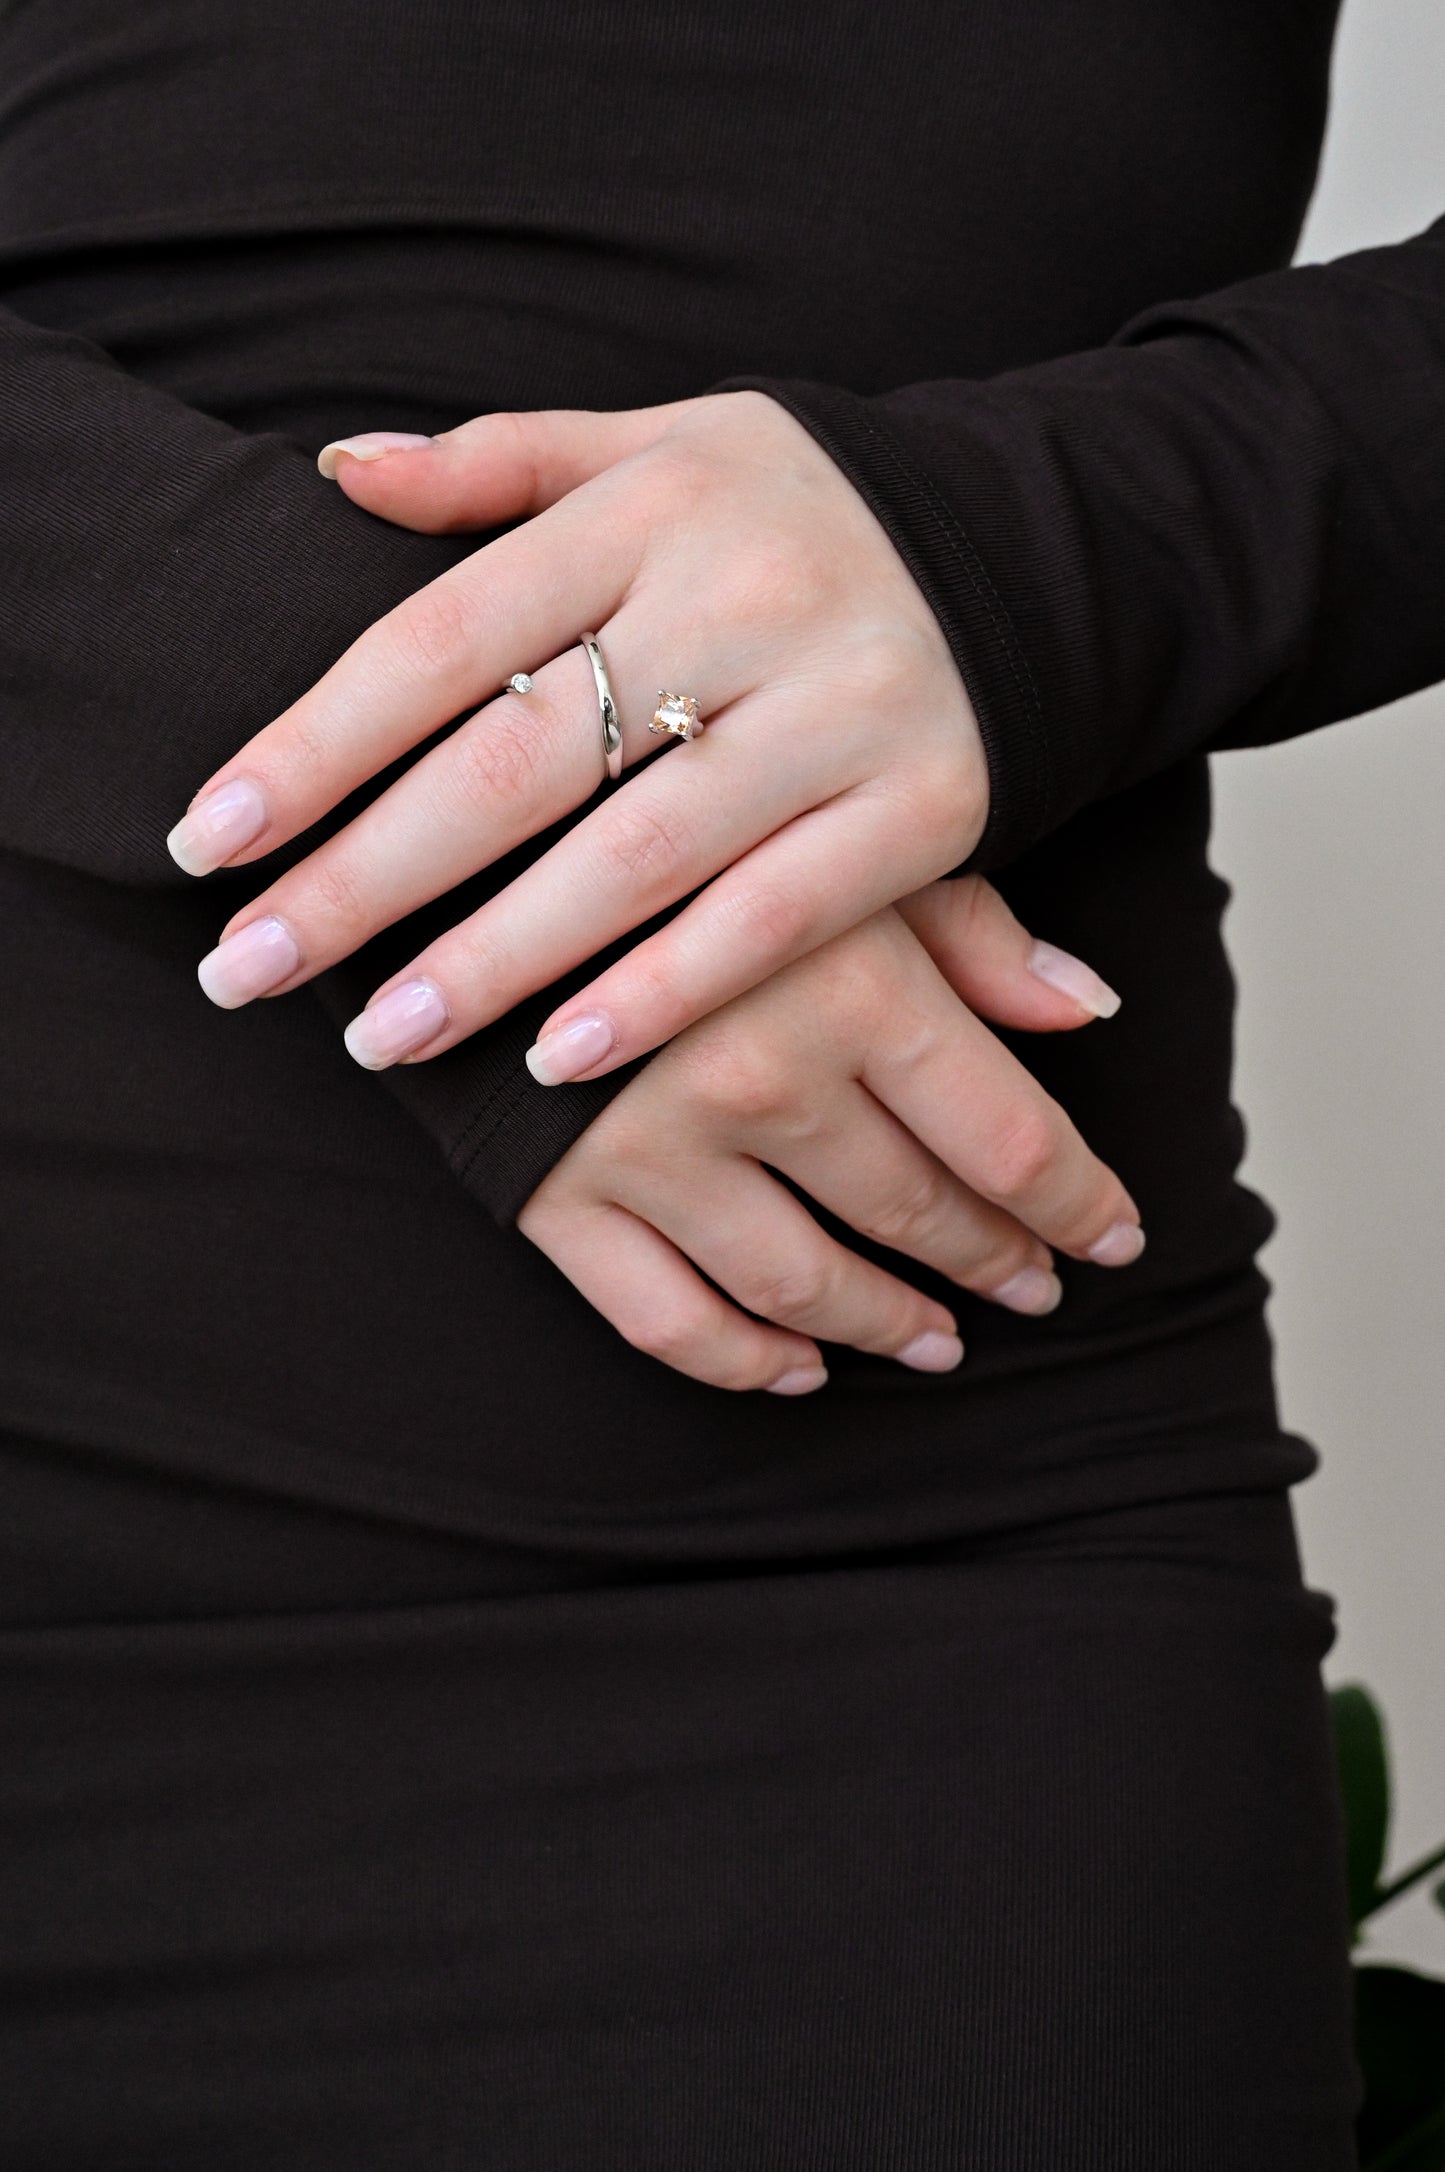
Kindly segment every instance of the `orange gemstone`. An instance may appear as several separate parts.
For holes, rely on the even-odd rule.
[[[696,700],[689,695],[672,693],[660,689],[657,708],[650,722],[650,729],[660,735],[671,735],[687,740],[697,736],[703,729]]]

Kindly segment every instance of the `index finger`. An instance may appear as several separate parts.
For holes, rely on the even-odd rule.
[[[623,518],[621,495],[606,474],[483,548],[400,603],[365,631],[311,689],[254,737],[202,787],[168,840],[173,855],[188,874],[250,863],[302,833],[355,790],[449,722],[492,695],[514,672],[534,669],[576,641],[581,628],[607,622],[627,592],[640,562],[644,532],[638,520]],[[219,793],[211,818],[204,808]]]

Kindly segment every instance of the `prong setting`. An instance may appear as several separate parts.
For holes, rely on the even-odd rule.
[[[672,736],[686,741],[698,737],[704,729],[697,702],[691,695],[659,689],[657,707],[649,723],[649,730],[661,736]]]

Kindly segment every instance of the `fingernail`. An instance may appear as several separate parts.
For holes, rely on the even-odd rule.
[[[964,1347],[958,1335],[932,1329],[918,1336],[896,1354],[897,1361],[914,1369],[931,1372],[942,1372],[954,1369],[963,1359]]]
[[[269,817],[265,798],[259,786],[247,780],[232,780],[200,799],[171,831],[166,840],[168,852],[183,871],[196,877],[210,872],[255,840],[265,827]]]
[[[1038,1266],[1032,1265],[1024,1267],[987,1294],[994,1302],[1020,1313],[1035,1316],[1049,1313],[1057,1307],[1063,1295],[1062,1284],[1057,1275]]]
[[[1120,1008],[1122,999],[1103,979],[1081,960],[1046,942],[1034,941],[1027,961],[1030,972],[1068,997],[1096,1018],[1111,1018]]]
[[[595,1067],[616,1045],[618,1034],[613,1020],[604,1013],[583,1013],[557,1030],[544,1036],[526,1052],[525,1062],[534,1079],[545,1086],[568,1082]]]
[[[301,959],[294,935],[280,919],[268,916],[246,926],[227,938],[200,962],[198,969],[199,984],[211,1001],[224,1009],[237,1008],[283,983],[296,971]]]
[[[789,1370],[768,1386],[767,1392],[784,1395],[804,1395],[822,1387],[828,1379],[827,1370],[821,1367],[808,1368],[797,1368]]]
[[[427,1045],[447,1024],[451,1015],[441,991],[432,981],[420,979],[401,984],[376,1000],[345,1028],[344,1041],[349,1053],[364,1067],[380,1070]]]
[[[328,480],[336,479],[339,456],[344,454],[363,462],[374,462],[391,452],[428,446],[435,441],[430,437],[411,433],[387,432],[374,432],[361,434],[328,443],[319,453],[317,463],[321,475]]]
[[[1110,1267],[1123,1267],[1135,1261],[1145,1248],[1145,1233],[1137,1223],[1118,1222],[1088,1249],[1088,1257],[1096,1263]]]

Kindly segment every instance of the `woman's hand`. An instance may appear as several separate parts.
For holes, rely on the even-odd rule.
[[[1027,1314],[1051,1311],[1061,1295],[1048,1246],[1106,1265],[1127,1265],[1144,1246],[1136,1208],[1118,1180],[1087,1148],[1062,1110],[960,999],[999,1022],[1036,1031],[1074,1027],[1118,1004],[1088,967],[1030,939],[988,884],[972,878],[938,883],[827,944],[684,1032],[624,1087],[532,1194],[518,1225],[630,1342],[683,1372],[721,1387],[803,1394],[827,1378],[816,1338],[895,1358],[920,1370],[950,1370],[964,1354],[950,1312],[833,1239],[771,1171],[785,1175],[852,1228],[935,1269],[963,1287]]]
[[[620,708],[626,762],[659,746],[647,727],[661,686],[696,695],[708,729],[623,784],[513,883],[388,980],[347,1034],[352,1053],[371,1068],[443,1051],[702,884],[701,895],[550,1019],[534,1063],[549,1080],[598,1075],[659,1044],[787,963],[963,862],[985,823],[988,775],[972,709],[940,627],[880,525],[808,433],[767,396],[746,391],[620,414],[560,412],[485,416],[435,440],[354,439],[328,449],[322,465],[361,506],[420,530],[457,532],[531,515],[384,617],[305,695],[210,780],[172,836],[173,854],[192,873],[248,863],[293,838],[461,712],[483,705],[350,822],[235,916],[201,971],[206,991],[226,1007],[295,987],[586,801],[603,775],[597,697],[578,629],[596,627]],[[485,699],[519,669],[533,674],[532,692]]]

